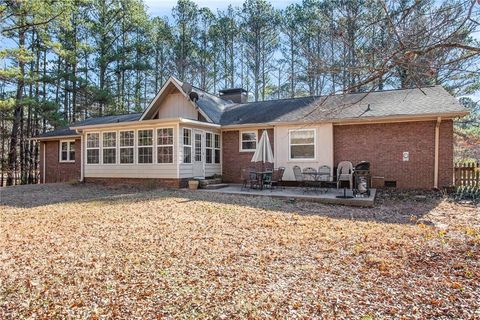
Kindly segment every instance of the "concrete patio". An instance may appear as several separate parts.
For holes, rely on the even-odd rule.
[[[278,198],[288,200],[298,200],[311,201],[328,204],[334,204],[365,207],[373,207],[376,194],[376,189],[371,189],[371,193],[369,197],[337,198],[337,196],[343,195],[344,189],[339,189],[329,188],[326,193],[318,190],[312,190],[304,191],[304,189],[297,187],[281,187],[271,190],[269,189],[263,190],[244,188],[239,184],[229,184],[228,186],[217,189],[198,189],[202,192],[208,192],[230,194],[252,196],[267,197]],[[352,191],[347,189],[346,193],[348,196],[352,196]]]

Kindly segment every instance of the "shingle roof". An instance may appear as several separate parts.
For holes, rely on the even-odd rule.
[[[233,125],[282,122],[303,122],[332,121],[350,119],[359,119],[380,118],[396,116],[434,115],[441,114],[465,114],[467,110],[441,86],[434,86],[422,88],[380,91],[365,93],[356,93],[325,96],[296,98],[237,104],[225,100],[194,87],[193,91],[199,95],[199,99],[195,104],[215,123],[223,125]],[[142,112],[130,114],[92,118],[72,124],[70,127],[137,121],[141,118]],[[38,137],[47,137],[77,135],[74,130],[64,127],[41,135]]]
[[[298,98],[238,104],[228,107],[222,115],[220,124],[227,125],[257,123],[293,122],[307,122],[350,119],[365,119],[379,117],[426,115],[432,115],[448,113],[463,113],[467,110],[441,86],[421,88],[372,92],[366,93],[343,94],[328,96]]]
[[[105,116],[86,119],[82,121],[76,122],[67,127],[63,127],[52,131],[47,132],[38,136],[39,138],[43,138],[59,136],[72,136],[79,135],[75,131],[70,129],[72,127],[101,124],[118,123],[122,122],[135,121],[139,120],[141,113],[132,113],[130,114]]]

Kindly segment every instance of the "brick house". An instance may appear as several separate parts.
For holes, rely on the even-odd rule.
[[[453,173],[453,119],[467,114],[466,109],[441,86],[421,88],[275,100],[249,103],[244,89],[221,90],[219,96],[210,94],[170,77],[144,112],[117,116],[108,116],[88,119],[36,137],[40,144],[40,174],[42,183],[76,180],[82,181],[143,183],[148,180],[162,186],[181,187],[191,178],[221,175],[224,182],[239,182],[241,169],[251,165],[251,159],[262,131],[267,130],[271,141],[275,159],[274,167],[286,167],[284,181],[295,180],[291,169],[294,165],[317,168],[324,164],[333,169],[340,161],[347,160],[356,163],[363,160],[370,162],[372,175],[376,176],[373,187],[381,187],[388,183],[403,189],[415,188],[430,189],[451,185]]]

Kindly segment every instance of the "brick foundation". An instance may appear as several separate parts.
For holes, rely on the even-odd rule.
[[[222,178],[223,182],[231,183],[234,182],[238,183],[241,182],[241,169],[254,166],[254,163],[251,162],[254,152],[239,152],[240,147],[239,142],[240,138],[238,129],[235,131],[226,131],[222,132],[222,151],[223,155],[222,160],[223,160],[222,167]],[[273,151],[274,139],[273,129],[269,128],[267,131]],[[257,129],[258,138],[259,140],[264,129]]]
[[[334,163],[337,164],[341,161],[346,160],[355,164],[363,160],[371,162],[372,175],[384,177],[384,180],[373,179],[373,187],[383,187],[385,181],[396,181],[398,189],[431,189],[434,183],[435,135],[435,120],[426,122],[417,122],[382,124],[371,124],[334,126]],[[453,166],[453,122],[445,119],[440,126],[439,155],[439,187],[447,186],[452,184]],[[404,151],[409,151],[409,161],[403,161],[402,156]]]
[[[179,188],[183,188],[187,187],[189,179],[158,178],[98,178],[84,178],[84,182],[99,184],[107,186],[125,185],[132,186],[146,187]]]
[[[81,143],[80,139],[75,139],[75,162],[69,163],[64,163],[59,161],[59,146],[60,140],[48,141],[42,141],[40,144],[40,179],[41,183],[47,183],[66,182],[80,180],[81,172]],[[44,147],[45,149],[45,181],[43,181],[43,161]]]

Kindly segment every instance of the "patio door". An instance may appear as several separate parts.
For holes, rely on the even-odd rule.
[[[204,147],[204,133],[200,130],[194,130],[194,144],[193,167],[193,176],[196,178],[204,178],[205,173],[204,172],[204,152],[205,154]]]

